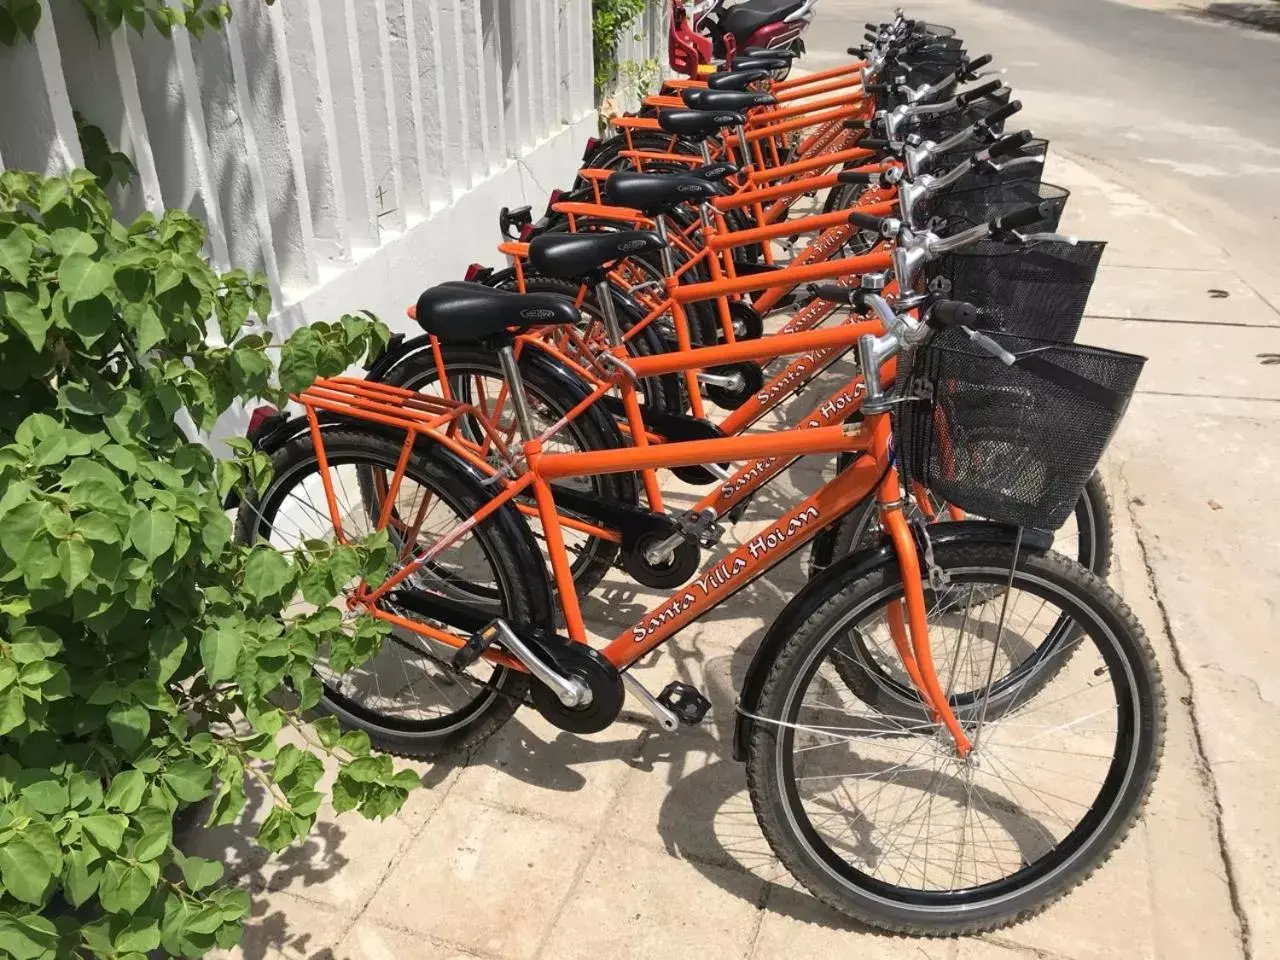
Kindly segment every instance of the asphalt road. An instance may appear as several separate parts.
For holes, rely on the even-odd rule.
[[[1280,36],[1204,17],[1171,0],[1069,0],[922,0],[905,4],[908,14],[956,26],[972,55],[991,52],[1024,105],[1024,123],[1071,155],[1097,163],[1144,197],[1167,209],[1236,258],[1272,306],[1280,308],[1280,277],[1273,264],[1273,248],[1280,239],[1280,113],[1275,104],[1280,85]],[[808,38],[811,50],[805,66],[816,69],[847,61],[846,47],[861,38],[864,21],[887,18],[893,4],[863,0],[822,0]]]

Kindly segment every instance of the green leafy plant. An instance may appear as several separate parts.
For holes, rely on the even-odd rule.
[[[73,114],[86,169],[93,173],[98,183],[104,190],[114,182],[126,187],[137,174],[136,168],[128,156],[117,150],[113,150],[101,128],[89,123],[77,110]]]
[[[656,81],[661,73],[661,67],[659,61],[653,58],[649,58],[642,61],[630,60],[622,62],[619,67],[619,76],[626,89],[636,100],[641,101],[653,90]]]
[[[651,0],[592,0],[592,21],[594,64],[594,81],[598,96],[617,75],[617,50],[624,31],[641,16]]]
[[[167,38],[176,27],[185,27],[199,39],[206,29],[222,30],[232,15],[232,6],[225,0],[182,0],[181,6],[171,6],[164,0],[80,0],[100,36],[104,35],[126,23],[139,33],[144,33],[148,23]],[[12,46],[20,36],[31,41],[43,14],[41,0],[0,0],[0,43]],[[264,0],[269,6],[276,0]]]
[[[307,834],[325,797],[319,785],[327,759],[336,772],[331,805],[377,817],[395,812],[418,777],[369,752],[368,739],[327,719],[308,725],[302,718],[322,694],[310,665],[321,647],[337,662],[359,663],[378,648],[381,631],[365,622],[355,627],[331,601],[349,581],[385,570],[390,556],[385,537],[342,548],[318,543],[296,556],[234,543],[223,497],[269,479],[269,461],[246,441],[237,441],[233,459],[219,460],[176,425],[181,410],[205,430],[236,400],[275,399],[320,373],[336,373],[385,343],[386,328],[364,315],[301,330],[283,345],[278,387],[268,334],[248,321],[267,317],[272,301],[262,278],[237,271],[219,274],[203,259],[204,228],[181,211],[119,224],[91,172],[52,178],[12,171],[0,175],[0,545],[0,954],[25,960],[78,957],[136,960],[157,947],[169,956],[197,956],[235,941],[249,906],[246,892],[224,884],[221,864],[185,855],[174,846],[174,815],[204,801],[212,824],[234,823],[246,806],[246,784],[255,782],[268,808],[257,839],[273,852]]]

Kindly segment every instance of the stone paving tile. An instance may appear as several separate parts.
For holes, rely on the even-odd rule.
[[[615,837],[606,839],[596,849],[539,954],[549,960],[669,960],[673,957],[697,957],[701,960],[740,960],[750,946],[758,917],[757,904],[763,885],[739,872],[689,863]]]
[[[603,817],[629,775],[646,734],[645,726],[622,722],[587,738],[557,729],[533,710],[522,710],[469,760],[467,767],[461,771],[451,796],[494,805],[546,819],[554,819],[577,825],[594,824]]]
[[[536,819],[460,798],[451,798],[406,850],[370,904],[365,917],[373,922],[439,938],[476,952],[514,958],[532,957],[536,942],[545,935],[590,846],[593,825],[575,831],[558,822]]]
[[[378,924],[362,918],[354,925],[334,951],[334,960],[484,960],[480,956],[457,947],[427,938],[419,934]]]
[[[956,941],[948,939],[909,938],[880,933],[839,914],[794,885],[777,884],[770,888],[756,941],[748,960],[840,960],[851,957],[864,957],[879,960],[955,960]]]

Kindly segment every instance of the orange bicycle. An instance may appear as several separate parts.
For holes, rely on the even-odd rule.
[[[934,305],[923,322],[872,292],[863,299],[883,330],[877,337],[851,325],[653,357],[627,359],[616,324],[609,329],[614,376],[633,434],[627,448],[571,453],[546,452],[527,405],[511,331],[576,318],[573,302],[550,295],[514,295],[462,282],[426,292],[418,318],[439,340],[482,343],[502,360],[520,427],[518,444],[488,435],[506,453],[499,467],[462,424],[473,421],[467,404],[356,379],[321,380],[298,397],[305,411],[297,431],[271,451],[275,477],[263,495],[241,505],[236,533],[288,550],[318,539],[349,540],[369,531],[387,531],[399,554],[385,578],[353,579],[345,593],[349,617],[377,619],[392,630],[371,661],[360,666],[316,662],[326,708],[391,752],[436,757],[476,745],[527,702],[561,729],[586,734],[613,723],[629,690],[668,731],[703,719],[709,704],[698,691],[678,682],[654,696],[627,668],[778,563],[860,503],[873,499],[887,540],[841,560],[810,581],[781,611],[756,652],[739,692],[735,755],[745,760],[755,815],[778,857],[810,891],[840,911],[885,929],[936,934],[986,930],[1040,909],[1099,865],[1136,820],[1150,787],[1160,751],[1163,703],[1157,670],[1140,627],[1120,600],[1087,570],[1048,550],[1049,538],[1024,527],[1055,528],[1070,511],[1122,414],[1141,368],[1141,357],[973,332],[974,308],[951,302]],[[559,479],[716,462],[825,453],[849,453],[854,463],[596,650],[590,643],[562,534]],[[856,346],[865,381],[862,422],[765,434],[648,444],[633,381],[641,376],[820,348]],[[1003,523],[909,525],[901,502],[899,464],[909,479]],[[517,503],[531,493],[550,559],[551,575]],[[906,348],[912,367],[891,391],[884,382]],[[883,689],[872,702],[858,692],[868,683]]]

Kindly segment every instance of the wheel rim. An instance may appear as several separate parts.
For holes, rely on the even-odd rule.
[[[1106,677],[1076,652],[1059,676],[1080,690],[1054,693],[1053,684],[1021,703],[1015,697],[996,717],[985,716],[978,738],[978,764],[962,766],[946,757],[948,740],[928,721],[910,729],[864,707],[855,715],[848,702],[805,704],[805,693],[822,672],[841,626],[897,596],[898,587],[886,587],[831,627],[798,673],[784,705],[783,719],[802,728],[781,727],[775,742],[776,767],[789,821],[816,861],[841,884],[886,902],[936,910],[1001,900],[1046,881],[1081,858],[1125,792],[1137,761],[1138,683],[1108,626],[1071,603],[1059,588],[1042,579],[1020,576],[1016,592],[1031,588],[1072,608],[1080,644],[1087,636]],[[1103,714],[1077,694],[1106,688],[1112,710],[1108,730],[1099,728]],[[1044,757],[1061,764],[1066,738],[1080,741],[1067,766],[1049,766]],[[1092,726],[1055,717],[1064,703]],[[842,774],[836,769],[842,752],[863,765]],[[825,695],[839,698],[843,684],[828,679]],[[952,577],[971,577],[983,571],[952,571]],[[813,715],[821,718],[825,732],[814,732]],[[1076,820],[1067,810],[1087,810]]]
[[[482,662],[463,674],[446,667],[453,649],[398,627],[363,665],[352,670],[333,670],[326,649],[319,652],[314,668],[329,705],[361,722],[397,732],[442,734],[465,723],[485,709],[509,681],[509,670]],[[318,463],[310,459],[277,476],[259,507],[258,535],[274,548],[286,553],[298,551],[303,540],[334,540]],[[505,591],[486,545],[471,532],[441,554],[437,565],[414,576],[413,585],[471,605],[495,617],[509,610]],[[395,458],[364,452],[358,454],[331,452],[328,458],[331,481],[347,539],[354,541],[373,531],[375,514],[358,474],[395,469]],[[406,474],[397,497],[397,511],[420,518],[415,541],[419,550],[430,546],[443,531],[466,519],[471,512],[434,489],[428,501],[423,486]],[[286,607],[285,613],[311,609],[300,595]],[[387,609],[409,619],[415,615],[388,604]],[[333,602],[345,613],[341,595]],[[355,575],[343,591],[361,581]],[[459,592],[459,583],[470,588]]]

